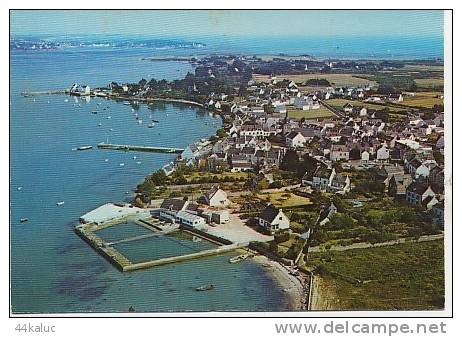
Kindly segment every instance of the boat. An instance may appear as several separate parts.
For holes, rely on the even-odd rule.
[[[61,206],[64,205],[65,202],[63,201],[58,202],[56,204],[57,206]]]
[[[90,112],[93,114],[97,114],[97,112],[98,111],[94,110]]]
[[[106,162],[107,162],[110,160],[108,159],[103,160]]]
[[[99,123],[98,126],[102,126],[102,123]]]
[[[200,242],[203,240],[199,237],[195,236],[193,236],[192,241],[195,242]]]
[[[107,119],[111,119],[111,116],[107,116]]]
[[[135,162],[138,164],[139,164],[143,163],[140,161]]]
[[[110,128],[109,131],[112,131],[110,132],[114,131],[113,128]]]
[[[123,167],[125,164],[124,163],[120,163],[119,166]]]
[[[196,291],[206,291],[214,289],[214,285],[212,284],[206,284],[208,285],[203,285],[196,288]]]
[[[26,218],[21,218],[20,221],[21,223],[26,222],[30,219]]]
[[[131,103],[129,102],[125,102],[122,104],[127,105],[131,105]]]
[[[69,100],[67,99],[65,99],[64,102],[69,102]]]
[[[153,128],[155,125],[155,123],[150,123],[148,126],[148,128]]]
[[[16,190],[21,191],[23,187],[21,186],[20,186],[16,188],[18,189]]]
[[[247,254],[242,254],[237,256],[236,256],[229,259],[229,262],[232,263],[237,263],[248,258],[251,255]]]
[[[77,148],[77,150],[81,151],[84,150],[88,150],[92,149],[92,146],[90,145],[85,145],[87,146],[82,146]]]
[[[152,122],[157,123],[159,123],[159,121],[154,119],[152,119]]]
[[[138,124],[142,124],[143,120],[142,122],[142,119],[139,119],[138,122]]]

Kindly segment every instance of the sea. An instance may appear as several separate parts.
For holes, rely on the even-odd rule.
[[[68,88],[74,83],[103,86],[113,81],[122,83],[154,78],[171,80],[183,77],[194,69],[188,62],[148,61],[142,57],[164,55],[195,55],[211,53],[302,53],[318,56],[347,57],[421,58],[442,57],[442,39],[431,43],[423,39],[400,42],[383,40],[380,49],[376,40],[368,44],[351,41],[316,41],[284,40],[278,44],[271,40],[236,40],[224,38],[205,39],[208,47],[195,49],[177,48],[143,48],[75,47],[51,51],[11,50],[10,57],[10,250],[11,308],[13,313],[125,313],[131,306],[138,312],[152,313],[161,312],[248,311],[282,311],[288,309],[288,301],[284,292],[262,266],[249,260],[236,264],[227,263],[231,255],[227,254],[123,274],[81,240],[72,230],[81,215],[107,202],[130,201],[134,195],[134,188],[148,175],[174,159],[174,155],[100,150],[95,148],[99,142],[160,146],[185,147],[192,142],[212,136],[221,125],[220,118],[200,108],[174,103],[141,104],[133,106],[100,98],[83,99],[62,95],[21,96],[22,91],[43,91]],[[211,282],[216,286],[212,291],[197,292],[194,288]],[[92,145],[92,150],[76,151],[77,146]],[[153,129],[147,127],[151,119],[160,121]],[[126,251],[136,258],[137,252],[131,247]],[[151,243],[148,249],[157,249]]]

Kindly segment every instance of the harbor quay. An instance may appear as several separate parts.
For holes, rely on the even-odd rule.
[[[226,230],[219,232],[214,228],[206,225],[196,227],[183,223],[178,223],[166,220],[160,216],[160,209],[142,209],[129,204],[118,204],[108,203],[80,217],[80,224],[75,227],[75,232],[96,251],[104,257],[118,269],[123,272],[127,272],[195,259],[226,253],[242,248],[248,247],[250,241],[238,240],[236,236],[228,235]],[[214,248],[198,249],[194,251],[140,261],[133,261],[116,247],[121,244],[136,245],[139,241],[163,237],[167,238],[180,232],[188,234],[194,242],[203,240],[212,244]],[[135,235],[111,240],[103,238],[100,232],[127,223],[148,230],[147,234]],[[269,238],[264,237],[265,241]],[[215,231],[209,230],[213,228]]]

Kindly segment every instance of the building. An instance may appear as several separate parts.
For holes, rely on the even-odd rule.
[[[228,206],[230,202],[227,196],[226,192],[225,192],[218,187],[220,186],[215,186],[209,190],[203,197],[204,202],[208,205],[212,207],[223,207]]]
[[[189,226],[194,227],[202,226],[206,224],[206,222],[204,218],[186,211],[179,211],[176,216],[176,222],[180,223],[180,224]]]
[[[388,194],[393,197],[404,197],[406,194],[406,190],[408,186],[412,183],[412,178],[410,175],[406,174],[393,174],[389,180],[388,183]]]
[[[419,181],[414,181],[407,187],[406,192],[406,201],[414,205],[416,205],[421,206],[422,204],[423,200],[430,196],[430,197],[435,196],[435,194],[429,185],[421,182]]]
[[[347,146],[343,145],[333,145],[331,146],[330,155],[330,160],[334,161],[343,160],[349,160],[349,150]]]
[[[444,201],[438,203],[434,205],[433,206],[431,210],[432,220],[433,224],[444,225]]]
[[[177,198],[167,198],[169,199],[164,199],[160,207],[159,217],[162,219],[172,222],[176,222],[176,220],[178,212],[183,211],[187,208],[189,202],[186,200],[181,199]]]
[[[324,166],[319,166],[313,175],[311,185],[315,189],[324,191],[327,190],[328,186],[330,186],[336,174],[335,170],[334,168],[330,169]]]
[[[306,139],[305,138],[300,132],[292,131],[286,137],[286,144],[287,146],[295,148],[300,147],[304,147],[306,143]]]
[[[260,215],[257,219],[258,221],[258,225],[265,230],[273,234],[274,233],[283,230],[289,229],[290,221],[288,217],[283,213],[281,209],[276,209],[273,205],[269,205]]]
[[[351,182],[349,176],[340,174],[337,175],[336,174],[332,180],[330,185],[328,185],[328,190],[335,193],[344,194],[350,192],[351,188]]]

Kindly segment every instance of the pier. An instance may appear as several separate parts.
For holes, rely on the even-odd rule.
[[[167,147],[142,146],[136,145],[115,144],[107,143],[102,142],[96,145],[100,149],[116,150],[125,151],[148,152],[160,153],[175,154],[180,154],[185,150],[181,148]]]

